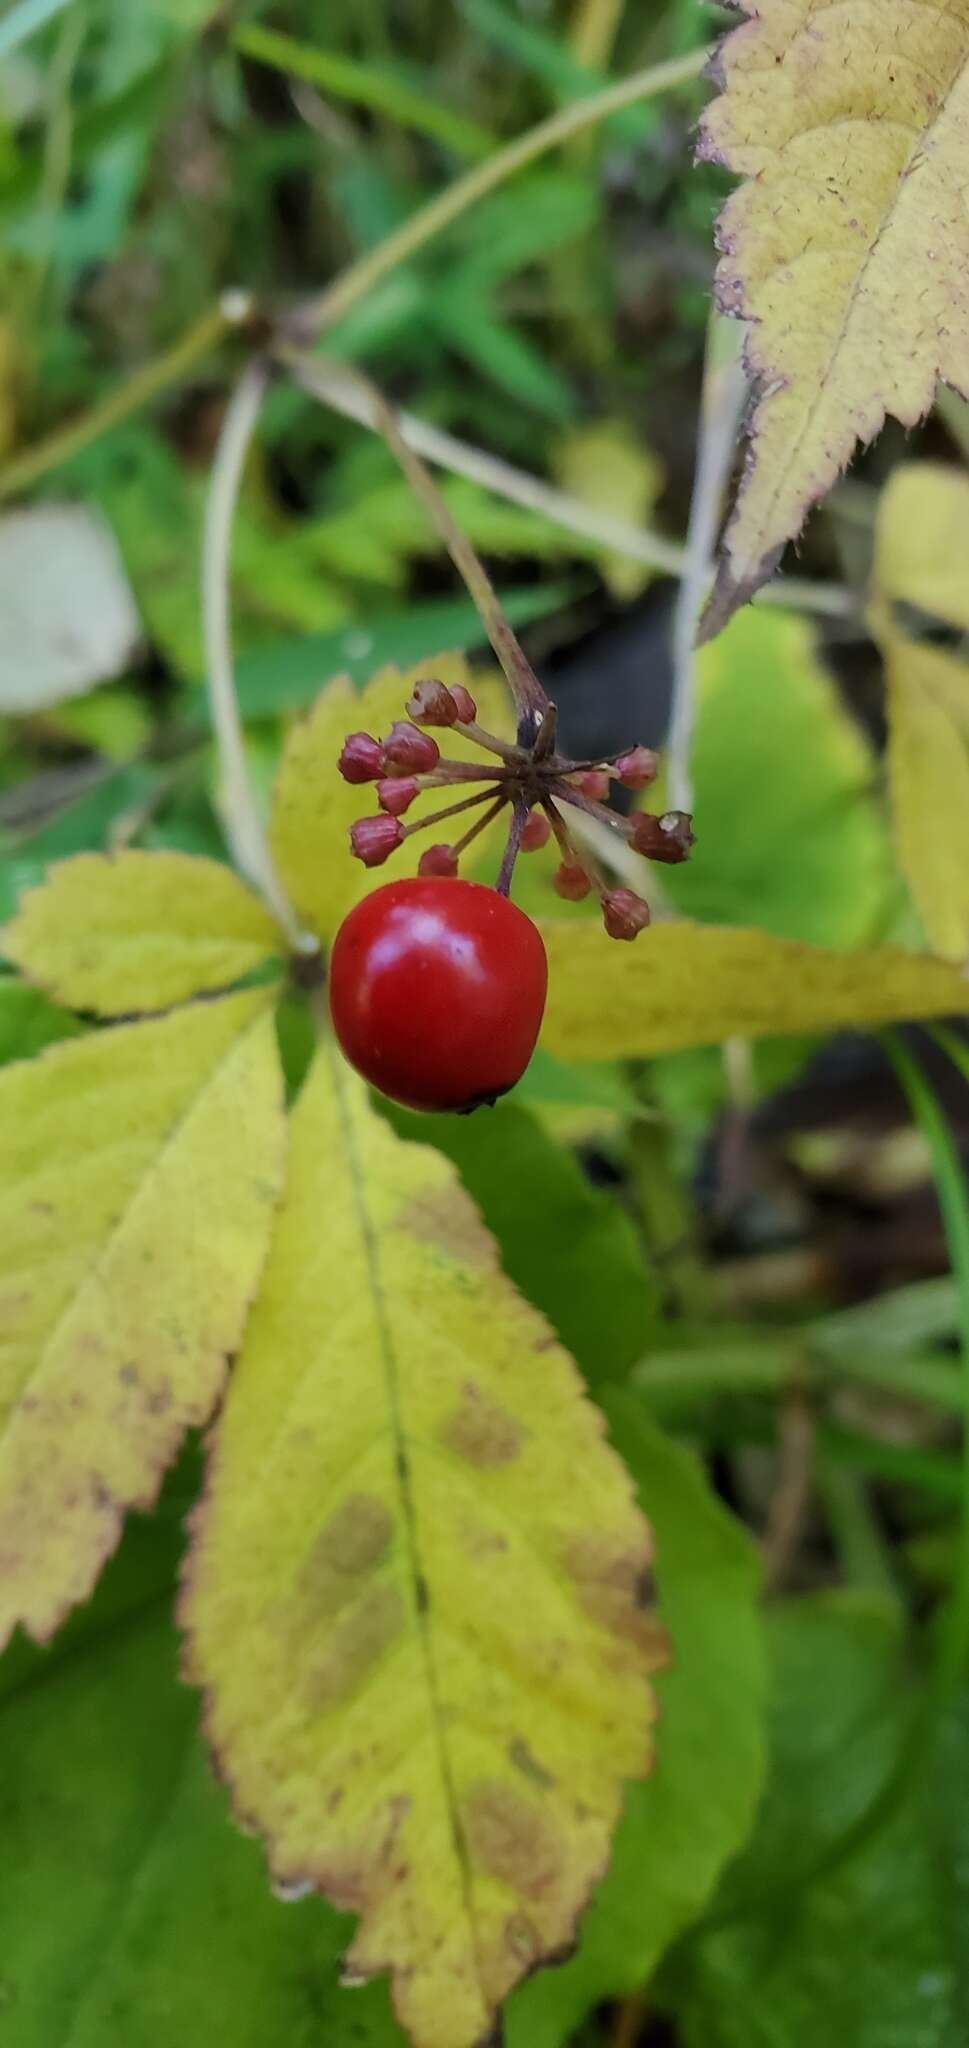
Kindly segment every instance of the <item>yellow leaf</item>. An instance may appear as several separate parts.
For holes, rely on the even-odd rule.
[[[969,748],[952,711],[951,698],[960,694],[969,715],[969,671],[945,652],[897,635],[885,643],[889,720],[889,775],[899,859],[933,949],[946,958],[960,963],[969,959]]]
[[[322,1049],[294,1116],[288,1197],[215,1443],[208,1491],[197,1514],[184,1599],[191,1677],[208,1688],[207,1727],[240,1812],[265,1835],[276,1880],[312,1884],[361,1917],[347,1963],[363,1975],[392,1970],[398,2014],[420,2048],[469,2048],[488,2034],[497,2004],[530,1968],[568,1941],[592,1884],[603,1870],[625,1780],[646,1774],[651,1750],[651,1673],[663,1660],[663,1639],[648,1601],[649,1532],[573,1366],[543,1321],[501,1275],[494,1246],[450,1165],[435,1150],[398,1141],[332,1048]]]
[[[35,1061],[15,1064],[0,1073],[0,1125],[4,1140],[0,1205],[0,1647],[19,1620],[40,1641],[49,1637],[71,1605],[85,1598],[117,1541],[126,1508],[147,1508],[187,1426],[204,1423],[215,1403],[258,1281],[281,1181],[284,1131],[280,1079],[268,993],[261,990],[200,1004],[147,1023],[117,1026],[52,1048]]]
[[[809,507],[827,491],[859,442],[871,442],[889,412],[910,427],[929,409],[939,376],[969,395],[969,223],[965,203],[965,163],[969,131],[969,0],[741,0],[749,19],[725,38],[717,64],[724,91],[704,116],[699,154],[722,163],[747,181],[727,202],[719,222],[718,298],[724,311],[752,321],[746,356],[756,389],[747,471],[729,530],[705,631],[712,632],[769,576],[786,541],[799,532]]]
[[[68,1007],[107,1016],[162,1010],[200,993],[226,988],[283,949],[280,934],[266,909],[226,865],[174,852],[129,851],[113,856],[85,852],[54,867],[43,883],[25,894],[15,918],[2,933],[3,952],[27,977]]]
[[[392,868],[365,869],[349,852],[349,829],[354,820],[378,810],[372,784],[347,785],[339,775],[336,764],[347,733],[362,730],[384,737],[393,721],[405,717],[404,706],[416,681],[429,676],[470,688],[478,705],[480,723],[501,736],[513,735],[509,693],[498,678],[471,676],[462,654],[436,655],[408,672],[386,667],[360,693],[345,676],[332,681],[321,693],[309,715],[290,730],[276,787],[271,827],[272,852],[281,878],[302,923],[323,939],[330,939],[352,904],[392,877],[415,874],[422,849],[437,837],[447,841],[466,828],[472,813],[417,838],[394,855]],[[407,813],[406,824],[432,814],[470,791],[431,790],[418,797]],[[480,750],[447,730],[434,733],[447,758],[483,760]]]
[[[555,473],[563,488],[584,502],[635,525],[647,524],[663,485],[663,466],[650,449],[635,438],[628,425],[620,420],[607,420],[571,431],[555,451]],[[647,567],[607,550],[602,557],[603,576],[611,592],[620,599],[631,599],[647,585],[652,573]]]
[[[880,599],[905,603],[969,632],[969,579],[966,572],[966,537],[969,532],[969,478],[960,470],[934,463],[907,463],[895,469],[879,500],[875,573],[876,590]]]
[[[780,939],[756,929],[672,923],[654,926],[629,947],[609,942],[597,928],[561,924],[542,926],[549,959],[549,994],[542,1043],[563,1059],[608,1059],[652,1055],[726,1040],[870,1026],[890,1021],[969,1011],[969,980],[943,961],[888,945],[847,953]]]

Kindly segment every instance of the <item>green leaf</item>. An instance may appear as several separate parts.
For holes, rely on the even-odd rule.
[[[965,1922],[966,1806],[956,1804],[969,1759],[969,1724],[964,1705],[948,1734],[956,1752],[937,1784],[934,1814],[926,1774],[916,1773],[890,1817],[847,1859],[823,1870],[823,1859],[878,1794],[896,1760],[910,1710],[903,1679],[897,1611],[869,1593],[841,1592],[806,1597],[775,1610],[768,1627],[773,1671],[771,1768],[766,1799],[753,1840],[724,1883],[709,1928],[684,1945],[669,1984],[687,2048],[815,2048],[824,2039],[858,2048],[913,2048],[917,2042],[945,2048],[965,2039],[965,1984],[957,1985]]]
[[[338,673],[361,685],[386,662],[407,668],[430,657],[442,647],[480,648],[483,638],[481,623],[470,599],[412,605],[360,627],[349,627],[335,633],[282,640],[238,660],[237,683],[242,711],[246,718],[265,717],[310,703],[328,680]],[[502,604],[513,625],[522,625],[557,610],[570,596],[568,585],[545,585],[502,593]]]
[[[12,979],[2,978],[0,982],[0,1065],[16,1060],[29,1059],[49,1045],[79,1033],[82,1027],[70,1013],[57,1007],[41,992]]]
[[[432,1144],[452,1161],[501,1248],[503,1266],[509,1277],[547,1317],[594,1387],[624,1376],[646,1350],[656,1331],[657,1293],[630,1220],[616,1201],[591,1186],[572,1157],[544,1133],[534,1117],[517,1104],[502,1103],[487,1113],[471,1117],[417,1116],[387,1106],[386,1114],[403,1137]]]
[[[893,877],[892,853],[883,809],[875,794],[877,766],[871,748],[815,655],[810,628],[794,617],[749,609],[736,617],[721,638],[700,653],[697,720],[690,752],[698,840],[688,863],[664,873],[664,890],[681,913],[705,923],[751,923],[779,936],[832,946],[858,945],[875,936],[883,921]]]
[[[701,1909],[728,1858],[736,1852],[751,1827],[764,1773],[764,1668],[757,1554],[744,1529],[715,1498],[693,1457],[656,1429],[635,1396],[616,1393],[605,1402],[612,1433],[649,1510],[657,1541],[659,1608],[675,1646],[674,1664],[654,1680],[660,1704],[661,1745],[657,1772],[647,1784],[630,1789],[609,1872],[584,1921],[577,1952],[561,1969],[544,1979],[533,1980],[516,1995],[509,2012],[508,2048],[558,2048],[589,2009],[604,1998],[631,1992],[647,1981],[668,1945]]]
[[[196,1735],[197,1703],[178,1678],[176,1641],[168,1618],[186,1500],[176,1486],[153,1518],[133,1522],[93,1601],[73,1618],[50,1651],[15,1643],[0,1664],[0,1817],[6,1860],[0,1907],[3,2048],[46,2048],[69,2039],[75,2048],[211,2047],[216,2040],[242,2048],[334,2041],[365,2048],[397,2048],[401,2041],[380,1985],[355,1992],[338,1988],[337,1961],[347,1937],[347,1923],[318,1900],[284,1903],[272,1895],[260,1849],[233,1827]]]

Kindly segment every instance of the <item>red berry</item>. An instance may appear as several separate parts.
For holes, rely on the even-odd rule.
[[[606,931],[612,938],[631,941],[650,923],[650,910],[646,902],[634,892],[625,888],[617,888],[606,893],[602,900],[603,916]]]
[[[529,918],[498,891],[466,880],[426,876],[395,881],[373,891],[352,909],[337,933],[330,960],[329,997],[334,1031],[348,1060],[374,1087],[405,1106],[424,1111],[467,1110],[495,1100],[518,1082],[532,1054],[543,1015],[547,985],[547,963],[543,941]]]
[[[421,855],[418,865],[418,873],[423,876],[435,875],[443,877],[455,877],[458,872],[458,858],[449,845],[437,843],[427,847]]]
[[[574,901],[583,900],[590,892],[591,882],[584,869],[577,864],[563,861],[553,877],[553,886],[558,894],[564,899]]]
[[[432,737],[406,721],[400,720],[392,725],[390,734],[383,744],[382,754],[384,769],[386,774],[407,775],[431,772],[440,760],[440,750]]]
[[[527,852],[540,849],[547,843],[551,832],[551,826],[548,818],[540,812],[533,810],[529,814],[523,829],[520,844],[522,852]]]
[[[380,744],[365,732],[357,732],[347,736],[338,761],[339,772],[348,783],[359,784],[378,779],[382,772],[382,750]]]
[[[377,783],[376,790],[378,802],[384,811],[396,817],[405,812],[418,792],[418,784],[414,776],[402,776],[394,778],[382,779]]]
[[[615,763],[615,773],[622,786],[631,789],[640,789],[655,781],[658,771],[658,759],[654,751],[643,746],[636,746],[618,757]]]
[[[352,853],[370,868],[383,864],[403,841],[403,830],[396,818],[383,814],[354,821],[350,829],[350,840]]]

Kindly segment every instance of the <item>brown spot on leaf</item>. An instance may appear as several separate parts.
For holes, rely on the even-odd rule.
[[[397,1217],[395,1225],[419,1241],[445,1253],[448,1257],[472,1266],[493,1265],[496,1261],[493,1241],[470,1197],[460,1187],[449,1185],[445,1188],[432,1190],[410,1201]]]
[[[536,1757],[525,1739],[518,1735],[508,1746],[508,1754],[510,1761],[534,1783],[545,1789],[550,1788],[556,1783],[554,1776],[548,1772]]]
[[[440,1437],[451,1449],[478,1467],[500,1466],[511,1462],[518,1454],[528,1432],[515,1418],[492,1401],[488,1395],[473,1382],[467,1382],[462,1389],[461,1400],[453,1415],[440,1426]]]
[[[352,1590],[352,1582],[381,1563],[389,1550],[394,1528],[393,1518],[386,1504],[377,1496],[361,1492],[349,1494],[321,1529],[302,1566],[301,1579],[302,1586],[314,1595],[315,1604],[325,1611],[334,1611],[343,1604]]]
[[[638,1546],[626,1545],[605,1533],[592,1531],[573,1538],[563,1561],[575,1584],[580,1601],[591,1618],[620,1638],[629,1639],[648,1655],[655,1670],[668,1662],[668,1637],[655,1611],[655,1590],[649,1550],[645,1541]]]
[[[325,1651],[311,1671],[307,1685],[307,1701],[314,1712],[330,1711],[354,1693],[390,1645],[401,1634],[404,1624],[404,1606],[398,1587],[385,1581],[370,1587],[329,1634]]]
[[[538,1898],[554,1883],[563,1864],[563,1847],[557,1828],[535,1803],[522,1797],[515,1788],[501,1780],[482,1780],[472,1788],[465,1803],[464,1818],[471,1855],[490,1875],[524,1896]]]

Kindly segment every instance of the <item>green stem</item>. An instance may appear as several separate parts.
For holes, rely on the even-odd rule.
[[[26,490],[50,469],[66,463],[103,434],[178,381],[202,357],[210,352],[231,328],[245,322],[252,310],[248,293],[226,293],[216,306],[208,309],[171,348],[151,360],[99,404],[23,452],[0,472],[0,501]]]
[[[643,70],[565,107],[460,177],[403,223],[400,228],[355,263],[314,299],[303,303],[295,316],[294,331],[304,340],[341,320],[386,276],[513,175],[576,134],[625,107],[648,99],[698,77],[711,53],[705,48]]]

